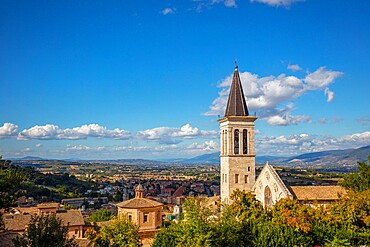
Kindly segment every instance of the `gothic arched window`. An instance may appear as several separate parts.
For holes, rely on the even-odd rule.
[[[234,154],[239,154],[239,131],[237,128],[234,132]]]
[[[243,131],[243,154],[247,154],[248,152],[248,142],[247,137],[248,139],[247,135],[247,131],[245,128]]]
[[[270,189],[269,186],[266,186],[265,190],[264,191],[264,207],[267,208],[271,208],[272,206],[272,194]]]

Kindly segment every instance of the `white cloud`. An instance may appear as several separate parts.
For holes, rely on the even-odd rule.
[[[175,8],[166,8],[162,10],[162,13],[163,15],[174,14],[176,10]]]
[[[289,7],[292,3],[296,2],[305,1],[303,0],[249,0],[252,2],[257,2],[266,4],[270,6],[274,6],[277,7],[282,6]]]
[[[117,128],[109,131],[106,127],[101,126],[97,124],[92,124],[84,125],[79,127],[63,129],[56,125],[51,124],[47,124],[43,126],[37,125],[29,129],[24,130],[18,134],[18,139],[21,140],[37,139],[42,140],[65,139],[70,140],[75,140],[86,139],[89,137],[101,138],[116,139],[122,139],[120,140],[128,139],[132,136],[128,131],[122,130]]]
[[[188,149],[195,150],[206,151],[210,151],[214,152],[219,151],[219,144],[216,142],[211,140],[209,141],[205,141],[205,142],[201,144],[195,143],[190,144],[187,148]]]
[[[66,149],[67,153],[69,151],[101,151],[105,150],[105,147],[99,146],[101,147],[91,147],[83,145],[72,145],[68,144]]]
[[[197,12],[201,12],[205,9],[211,8],[214,5],[222,3],[225,7],[232,8],[236,8],[237,6],[236,0],[199,0],[194,1],[192,2],[196,2],[197,5],[195,9]]]
[[[218,137],[218,131],[212,131],[200,130],[191,126],[190,124],[185,124],[181,128],[167,127],[159,127],[138,132],[137,135],[139,138],[149,140],[156,140],[160,143],[165,144],[175,144],[181,142],[180,138],[186,139],[199,137],[210,138],[214,138]]]
[[[126,146],[116,146],[112,147],[112,150],[115,151],[144,151],[150,148],[146,146],[136,146],[128,145]]]
[[[285,136],[281,136],[273,137],[275,136],[256,138],[256,144],[257,154],[259,150],[260,151],[268,152],[268,154],[281,155],[285,156],[290,155],[295,155],[299,153],[317,152],[322,151],[340,149],[356,148],[368,145],[370,144],[370,132],[364,132],[360,133],[356,133],[351,135],[346,135],[338,138],[330,136],[321,136],[304,134]]]
[[[326,88],[337,78],[344,74],[341,72],[328,70],[324,67],[321,67],[312,73],[310,73],[304,78],[304,82],[306,82],[306,86],[308,90],[317,90]]]
[[[268,123],[274,125],[283,125],[296,124],[300,122],[310,122],[309,116],[293,116],[291,113],[293,106],[292,102],[304,94],[310,91],[322,91],[327,90],[327,100],[333,100],[334,96],[334,92],[330,91],[328,87],[337,78],[344,73],[328,70],[324,67],[321,67],[314,72],[307,74],[304,79],[293,76],[288,76],[284,74],[277,76],[260,77],[249,72],[241,72],[240,75],[245,96],[247,97],[247,102],[250,112],[257,111],[259,116],[263,119],[268,120]],[[232,74],[218,84],[220,89],[218,97],[213,101],[209,111],[203,114],[207,116],[212,116],[223,115],[227,102],[229,90],[232,80]]]
[[[171,144],[169,145],[165,145],[147,146],[136,146],[132,145],[120,146],[115,146],[110,149],[113,151],[120,151],[132,153],[133,152],[141,152],[139,153],[145,152],[154,153],[167,151],[175,149],[176,149],[179,147],[175,144]]]
[[[324,92],[324,93],[327,97],[327,102],[331,102],[335,99],[334,98],[335,95],[333,91],[329,90],[329,88],[326,88]]]
[[[3,126],[0,127],[0,139],[9,137],[14,136],[17,134],[18,130],[18,126],[14,124],[10,123],[4,123]]]
[[[298,64],[294,64],[290,65],[290,63],[287,68],[292,71],[293,71],[293,72],[302,70],[302,69]]]
[[[237,7],[236,1],[234,0],[225,0],[224,3],[225,6],[228,7]]]

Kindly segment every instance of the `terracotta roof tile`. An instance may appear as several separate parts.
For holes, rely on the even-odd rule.
[[[292,193],[295,199],[302,200],[336,200],[338,199],[338,195],[346,195],[346,191],[343,187],[339,186],[290,186],[289,189]]]
[[[57,208],[59,207],[59,203],[41,203],[43,204],[39,204],[38,203],[37,208]]]
[[[31,214],[7,214],[3,216],[4,222],[6,229],[14,231],[23,231],[25,228],[29,223],[31,219]],[[68,211],[62,212],[58,212],[56,215],[58,219],[62,220],[63,225],[67,225],[69,223],[70,226],[76,226],[85,225],[84,220],[80,210],[69,210]]]
[[[63,212],[59,212],[57,213],[57,217],[62,220],[65,225],[67,225],[68,222],[70,226],[77,226],[86,224],[84,222],[84,220],[82,214],[80,210],[70,210]]]
[[[117,206],[123,208],[143,208],[154,207],[163,206],[163,204],[146,198],[135,198],[122,202],[118,203]]]

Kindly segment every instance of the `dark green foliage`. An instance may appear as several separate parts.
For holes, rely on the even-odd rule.
[[[13,195],[14,195],[18,186],[25,180],[26,176],[22,172],[17,170],[11,169],[10,161],[6,160],[2,160],[2,158],[0,155],[0,208],[7,208],[15,204],[15,199]]]
[[[368,162],[358,162],[358,172],[351,173],[343,176],[344,179],[340,184],[344,187],[353,191],[358,192],[364,191],[368,189],[370,189],[370,164],[369,166],[370,159],[370,155],[368,158]]]
[[[112,216],[112,212],[108,210],[104,209],[101,210],[97,212],[92,213],[92,214],[88,219],[87,217],[86,222],[97,222],[108,221],[110,220]]]
[[[21,167],[9,164],[5,167],[0,165],[0,188],[0,193],[3,192],[2,188],[12,188],[12,194],[19,189],[27,191],[27,196],[33,197],[37,200],[39,200],[43,197],[47,197],[49,201],[56,201],[67,197],[79,197],[87,190],[93,188],[96,184],[92,182],[81,181],[72,176],[70,176],[66,173],[62,175],[43,174],[39,172],[32,167]],[[0,207],[4,207],[1,202],[4,197],[0,197]],[[2,182],[4,177],[7,177],[6,183]],[[19,181],[25,181],[21,185]],[[8,184],[16,185],[12,187]]]
[[[13,240],[13,244],[17,247],[71,247],[77,246],[73,239],[68,239],[68,226],[62,226],[62,221],[56,218],[55,214],[49,214],[51,215],[32,216],[31,221],[28,227],[22,235]]]

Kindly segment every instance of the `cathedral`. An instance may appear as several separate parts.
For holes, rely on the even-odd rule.
[[[221,202],[231,203],[230,197],[233,192],[238,189],[253,193],[263,206],[269,208],[282,198],[288,197],[292,199],[296,199],[307,204],[317,203],[322,204],[328,204],[338,199],[338,195],[345,195],[345,190],[339,186],[287,186],[281,179],[273,167],[267,163],[263,168],[257,179],[256,178],[254,132],[254,123],[257,119],[256,115],[252,117],[249,113],[238,70],[238,65],[235,68],[224,117],[219,119],[220,127],[220,163],[221,167],[220,172]]]

